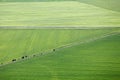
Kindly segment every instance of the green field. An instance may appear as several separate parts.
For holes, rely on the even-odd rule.
[[[68,48],[62,49],[52,53],[50,53],[46,55],[36,57],[20,62],[13,64],[7,65],[3,67],[0,67],[0,76],[1,80],[97,80],[119,80],[120,78],[120,57],[119,59],[120,53],[120,49],[119,44],[120,38],[120,34],[112,36],[111,36],[88,43],[83,44],[81,45],[75,46]]]
[[[117,27],[116,29],[112,28],[114,29],[87,29],[89,30],[74,29],[68,30],[70,29],[63,30],[65,29],[46,29],[24,30],[14,30],[4,29],[0,30],[0,59],[0,63],[2,63],[11,62],[13,58],[19,59],[23,56],[28,55],[28,56],[34,54],[40,54],[42,52],[46,51],[50,51],[55,48],[71,43],[78,42],[80,42],[91,39],[91,38],[98,37],[102,35],[111,33],[117,30]]]
[[[115,11],[120,12],[120,8],[118,7],[120,7],[119,2],[120,4],[120,0],[77,0],[77,1],[85,3],[99,7],[104,8],[106,9]]]
[[[85,1],[79,0],[77,1],[49,1],[43,2],[0,2],[0,26],[40,26],[44,27],[53,26],[57,27],[61,26],[70,27],[119,27],[120,25],[120,13],[117,11],[104,8],[100,7],[97,7],[91,4],[85,3],[90,1]],[[119,4],[119,1],[117,0],[116,3],[118,2]],[[98,3],[97,1],[93,4],[97,3],[96,4]],[[104,0],[100,1],[103,2],[103,1]],[[120,8],[118,7],[117,7],[118,9]],[[106,3],[107,5],[107,2]],[[116,10],[116,7],[115,8]]]
[[[120,4],[120,0],[0,0],[0,80],[120,80]]]

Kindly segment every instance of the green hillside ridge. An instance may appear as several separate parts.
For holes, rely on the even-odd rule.
[[[97,80],[120,80],[120,57],[119,59],[120,53],[120,49],[119,44],[120,38],[120,34],[116,35],[110,36],[109,37],[88,43],[82,44],[83,45],[74,46],[69,48],[65,48],[46,55],[36,57],[26,60],[16,63],[7,65],[2,67],[1,65],[0,70],[0,79],[5,80],[46,80]]]

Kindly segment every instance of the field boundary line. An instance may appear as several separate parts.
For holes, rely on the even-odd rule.
[[[17,61],[13,62],[12,61],[1,65],[0,63],[0,67],[10,64],[11,64],[22,61],[31,59],[32,57],[33,59],[35,54],[35,57],[38,57],[46,55],[46,54],[54,52],[53,49],[56,49],[54,50],[58,51],[65,48],[69,48],[70,47],[79,45],[91,42],[95,41],[106,38],[107,37],[114,35],[116,35],[120,34],[120,32],[110,32],[112,33],[107,33],[102,35],[98,37],[98,36],[93,38],[87,39],[89,40],[75,42],[74,43],[70,43],[65,45],[59,46],[58,47],[50,49],[46,51],[43,51],[42,54],[39,52],[32,55],[29,55],[29,57],[24,59],[17,59]]]
[[[72,43],[66,44],[67,45],[63,45],[60,47],[56,49],[65,48],[66,48],[78,45],[91,42],[94,41],[102,39],[110,36],[119,34],[119,32],[117,33],[116,31],[115,33],[111,33],[102,35],[103,36],[96,37],[83,41],[80,42],[80,41]]]
[[[46,27],[42,26],[0,26],[0,29],[106,29],[110,28],[108,29],[113,28],[120,28],[119,26],[113,27],[89,27],[85,26],[87,27],[79,26],[67,26],[69,27],[65,26],[44,26]]]

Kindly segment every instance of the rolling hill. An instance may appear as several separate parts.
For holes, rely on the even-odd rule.
[[[12,64],[1,67],[0,68],[0,78],[3,80],[44,80],[85,80],[119,80],[120,78],[120,57],[119,59],[120,53],[120,49],[119,44],[120,38],[120,34],[116,34],[118,35],[113,35],[105,38],[90,42],[83,44],[62,49],[56,51],[45,55],[33,57],[33,58]]]
[[[120,46],[119,48],[120,42],[120,4],[119,6],[120,0],[0,0],[0,80],[120,80]]]

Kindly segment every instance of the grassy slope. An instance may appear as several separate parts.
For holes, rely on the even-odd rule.
[[[46,80],[97,80],[120,80],[120,57],[119,59],[120,53],[120,49],[119,45],[120,37],[120,33],[119,35],[111,36],[103,39],[88,43],[76,46],[74,46],[70,48],[66,48],[55,52],[47,55],[41,56],[27,60],[17,63],[9,65],[3,66],[5,67],[0,67],[0,79],[5,80]]]
[[[120,7],[119,2],[120,4],[120,0],[77,0],[77,1],[85,3],[99,7],[100,7],[111,10],[115,11],[120,12],[120,8],[118,7]]]
[[[115,26],[119,27],[120,25],[120,13],[118,12],[113,11],[98,7],[97,7],[87,4],[82,3],[82,1],[67,1],[59,2],[55,1],[57,2],[22,2],[10,2],[0,3],[0,26],[70,26],[80,26],[84,27],[85,26],[90,27],[88,26],[97,27],[101,26],[104,27],[115,27]]]
[[[6,30],[2,29],[1,31],[0,29],[0,54],[1,52],[0,57],[0,63],[12,62],[11,61],[12,59],[17,58],[17,59],[23,57],[21,56],[28,55],[37,54],[45,51],[49,51],[53,49],[54,48],[70,43],[76,42],[78,41],[82,41],[95,37],[114,31],[114,29],[110,29],[106,30],[108,29],[92,30],[93,29],[87,30],[79,30],[75,29],[77,30],[72,29],[74,30],[70,30],[58,29],[59,30],[53,29],[54,30],[50,29],[46,29],[32,30]]]
[[[100,7],[112,10],[116,11],[120,11],[120,7],[119,9],[120,5],[119,7],[120,0],[0,0],[0,2],[43,2],[50,1],[48,2],[53,1],[78,1],[90,4]]]

